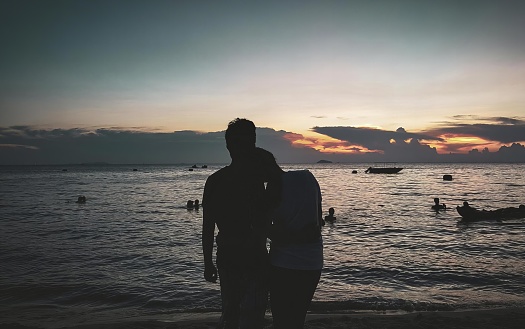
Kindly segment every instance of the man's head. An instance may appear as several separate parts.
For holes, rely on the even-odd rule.
[[[225,135],[227,149],[229,150],[231,158],[234,159],[247,156],[249,154],[255,149],[256,135],[256,128],[253,122],[249,120],[242,118],[236,118],[229,123]]]

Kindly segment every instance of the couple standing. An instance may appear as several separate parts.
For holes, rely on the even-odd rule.
[[[269,290],[274,328],[294,329],[303,327],[307,311],[320,278],[323,261],[323,247],[320,229],[322,220],[321,195],[318,183],[312,174],[306,170],[284,172],[278,165],[271,152],[255,147],[256,136],[253,122],[246,119],[236,119],[229,123],[225,136],[227,148],[232,159],[231,164],[212,174],[206,181],[203,199],[203,214],[202,243],[205,267],[205,279],[210,282],[216,282],[218,274],[221,289],[222,313],[218,328],[242,328],[257,329],[263,327]],[[216,261],[217,267],[213,264],[214,226],[218,227]],[[267,237],[272,241],[269,255],[266,246]]]

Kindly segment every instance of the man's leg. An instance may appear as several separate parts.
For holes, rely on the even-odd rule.
[[[256,270],[250,269],[245,271],[243,276],[241,285],[242,287],[242,296],[240,308],[240,312],[239,329],[259,329],[264,327],[264,318],[266,310],[268,298],[268,276],[266,268]]]
[[[221,291],[222,313],[217,329],[238,329],[239,321],[241,294],[241,273],[238,268],[222,267],[218,268]]]

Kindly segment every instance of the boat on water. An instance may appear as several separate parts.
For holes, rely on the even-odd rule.
[[[399,172],[404,168],[394,167],[370,167],[364,172],[367,173],[375,173],[390,174],[394,174]]]
[[[456,208],[457,212],[461,215],[463,221],[470,221],[491,220],[514,219],[525,218],[525,206],[521,204],[518,208],[514,207],[501,208],[494,210],[481,210],[471,207],[468,202],[464,202],[462,206],[457,206]]]

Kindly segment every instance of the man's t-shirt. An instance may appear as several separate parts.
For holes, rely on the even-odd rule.
[[[203,208],[206,215],[215,221],[219,232],[216,239],[217,245],[217,266],[245,266],[256,267],[263,266],[267,259],[266,238],[264,234],[265,217],[263,205],[264,185],[248,168],[244,169],[230,165],[221,169],[210,176],[206,182],[203,198]]]

